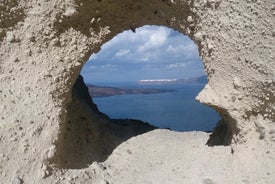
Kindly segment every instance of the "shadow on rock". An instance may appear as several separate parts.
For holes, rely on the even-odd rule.
[[[51,163],[60,168],[76,169],[85,168],[95,161],[102,162],[106,160],[118,145],[134,136],[140,135],[157,128],[148,124],[138,120],[129,120],[131,119],[123,120],[122,119],[112,120],[106,115],[100,112],[92,101],[90,96],[81,76],[80,75],[73,87],[72,94],[72,102],[67,107],[67,118],[63,125],[62,123],[58,140],[56,143],[56,153],[53,159],[50,160]]]

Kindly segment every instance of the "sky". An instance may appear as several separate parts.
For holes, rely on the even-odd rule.
[[[82,69],[81,74],[84,78],[85,82],[90,84],[104,82],[128,82],[149,79],[174,79],[194,77],[205,75],[197,47],[192,40],[183,34],[166,27],[158,26],[144,26],[137,29],[135,33],[130,30],[124,31],[116,36],[111,40],[103,45],[98,53],[92,54],[91,56]]]

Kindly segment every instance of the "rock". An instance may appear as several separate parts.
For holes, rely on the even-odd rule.
[[[13,59],[13,62],[19,62],[19,59],[17,57]]]
[[[233,80],[233,84],[235,89],[238,89],[242,87],[242,84],[239,78],[238,77],[234,77]]]
[[[13,179],[12,184],[23,184],[23,180],[17,176]]]
[[[69,17],[76,13],[77,12],[74,8],[70,7],[68,8],[67,8],[63,15],[67,17]]]
[[[194,21],[192,17],[193,16],[188,16],[187,18],[187,22],[190,23],[192,23]]]
[[[203,0],[193,1],[189,0],[157,1],[148,0],[134,1],[113,0],[109,1],[97,0],[92,1],[56,0],[25,0],[12,1],[2,0],[0,4],[0,115],[0,149],[2,154],[0,160],[0,183],[7,184],[14,180],[22,183],[21,178],[14,179],[17,169],[24,169],[24,183],[65,183],[59,178],[81,176],[83,170],[89,172],[91,179],[100,177],[113,183],[158,183],[191,178],[206,183],[213,183],[212,179],[204,178],[203,174],[196,175],[198,170],[205,172],[222,183],[228,183],[227,177],[235,173],[233,182],[242,183],[243,178],[249,178],[249,182],[274,183],[275,161],[272,156],[274,145],[274,131],[269,129],[275,116],[274,97],[275,59],[274,44],[274,1],[266,0],[261,1],[251,0],[242,1],[232,0]],[[209,82],[195,99],[213,108],[222,116],[222,123],[214,142],[227,146],[205,145],[209,136],[202,133],[187,138],[187,142],[183,139],[173,139],[189,133],[169,132],[166,136],[154,134],[155,130],[129,139],[129,127],[110,124],[107,116],[98,113],[97,105],[93,104],[87,90],[74,88],[82,66],[92,53],[97,53],[105,43],[131,26],[135,28],[145,25],[156,25],[167,26],[188,36],[198,44],[198,50],[187,51],[187,56],[193,56],[193,51],[200,54]],[[169,46],[167,42],[159,42],[171,36],[165,31],[165,36],[156,34],[153,40],[145,40],[148,44],[156,43],[156,48]],[[147,168],[156,168],[155,161],[162,162],[163,169],[156,170],[159,177],[144,177]],[[94,166],[97,173],[86,167],[96,161],[102,162],[109,167]],[[179,172],[170,177],[169,171],[177,167]],[[54,168],[42,166],[38,163],[53,164]],[[234,145],[234,154],[230,154],[230,144]],[[211,170],[212,167],[221,167],[215,174],[216,168]],[[43,178],[54,172],[53,177]],[[140,140],[136,145],[130,141]],[[176,160],[169,165],[164,165],[172,160]],[[259,144],[258,138],[265,139]],[[77,117],[87,117],[83,121]],[[269,149],[269,155],[263,155]],[[262,176],[268,172],[271,176]],[[155,155],[164,156],[156,159]],[[152,50],[146,50],[150,55]],[[51,148],[54,143],[57,148]],[[189,73],[196,74],[196,70]],[[111,78],[111,74],[104,74]],[[18,118],[22,122],[15,122]],[[265,116],[259,119],[258,115]],[[124,150],[118,149],[127,146]],[[24,154],[23,149],[28,148]],[[28,144],[23,144],[26,139]],[[174,152],[177,148],[179,153]],[[20,125],[23,129],[19,130]]]
[[[1,153],[0,155],[0,159],[4,158],[5,156],[5,155]]]
[[[265,135],[265,129],[262,124],[263,123],[257,122],[255,122],[256,127],[258,132],[259,132],[260,136],[259,134],[259,139],[264,139]]]
[[[207,4],[211,6],[213,8],[217,7],[221,2],[221,0],[207,0]]]
[[[34,42],[35,41],[35,37],[33,32],[31,32],[27,34],[26,37],[29,41]]]
[[[259,140],[260,139],[264,139],[265,135],[265,129],[261,129],[260,132]]]
[[[95,21],[95,18],[93,17],[90,22],[92,25]]]
[[[109,184],[109,182],[107,180],[103,179],[100,181],[99,180],[99,184]]]
[[[211,179],[207,178],[208,179],[204,179],[202,183],[205,184],[215,184]]]
[[[49,45],[52,46],[50,47],[56,46],[60,43],[58,38],[53,38],[55,39],[52,39]]]
[[[264,129],[264,125],[263,127],[262,123],[258,122],[255,122],[256,128],[259,130]]]
[[[249,180],[248,179],[244,179],[241,181],[245,184],[249,184]]]
[[[195,32],[194,38],[195,40],[201,42],[203,38],[202,33],[201,32],[197,32],[196,34]]]
[[[47,165],[42,163],[41,166],[40,171],[39,169],[40,175],[41,178],[46,178],[51,174],[51,170],[50,169]]]
[[[5,37],[7,37],[7,41],[11,43],[15,42],[16,40],[16,39],[14,34],[10,32],[7,32],[7,36]]]

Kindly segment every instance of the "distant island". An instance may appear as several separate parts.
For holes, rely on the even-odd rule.
[[[151,79],[141,80],[137,82],[140,84],[151,84],[149,85],[154,84],[206,84],[207,82],[208,81],[206,76],[204,75],[205,76],[196,77],[181,79]]]
[[[90,85],[89,84],[87,85],[88,89],[90,95],[95,98],[100,97],[105,97],[118,95],[135,94],[152,94],[169,92],[173,92],[175,90],[161,89],[125,89],[113,87],[100,86]]]
[[[104,86],[99,86],[88,84],[87,83],[88,90],[90,95],[95,98],[101,97],[105,97],[118,95],[135,94],[152,94],[169,92],[173,92],[175,90],[165,89],[140,89],[136,88],[130,89],[121,88]],[[150,79],[142,80],[138,81],[138,84],[145,85],[149,85],[170,84],[206,84],[207,82],[207,77],[205,76],[199,76],[201,77],[197,77],[182,79]]]

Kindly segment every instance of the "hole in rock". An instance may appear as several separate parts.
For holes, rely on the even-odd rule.
[[[157,128],[167,128],[178,131],[189,131],[194,130],[211,131],[220,117],[214,110],[195,101],[195,97],[202,89],[207,81],[196,45],[187,37],[180,33],[166,27],[152,26],[144,26],[133,31],[129,30],[117,35],[113,39],[102,46],[100,52],[93,54],[80,72],[84,77],[79,76],[72,89],[72,101],[68,104],[66,121],[62,124],[58,140],[55,156],[50,161],[58,167],[71,169],[86,168],[95,161],[102,162],[106,160],[117,146],[130,138],[147,132]],[[211,144],[215,145],[217,141],[222,145],[225,139],[219,134],[231,134],[226,132],[222,123],[218,130],[219,136],[213,136]],[[89,92],[94,93],[97,89],[92,101]]]
[[[111,40],[103,45],[100,52],[92,55],[89,60],[84,66],[81,73],[88,88],[93,100],[97,105],[99,110],[118,122],[122,119],[137,119],[148,123],[159,128],[166,128],[177,131],[212,131],[217,122],[220,118],[216,111],[196,101],[195,98],[207,82],[207,78],[204,72],[201,59],[200,59],[197,47],[193,41],[186,36],[169,28],[160,26],[143,26],[134,32],[129,30],[119,34]]]

